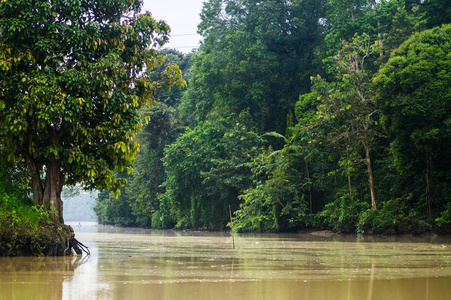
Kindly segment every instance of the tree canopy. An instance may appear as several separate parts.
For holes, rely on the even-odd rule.
[[[322,16],[323,6],[319,5],[324,1],[309,0],[295,1],[247,1],[214,0],[205,2],[198,31],[204,38],[200,53],[195,57],[190,84],[186,98],[187,106],[196,109],[190,111],[197,116],[192,119],[203,120],[219,116],[226,117],[232,113],[238,116],[244,110],[248,110],[255,129],[259,132],[276,130],[283,131],[286,125],[286,116],[291,112],[300,92],[306,92],[310,85],[308,78],[315,73],[316,62],[313,55],[322,33],[322,28],[318,21]]]
[[[198,29],[204,40],[198,50],[184,57],[175,52],[164,54],[181,62],[189,62],[187,88],[184,92],[159,94],[162,104],[147,111],[153,124],[138,139],[144,150],[138,157],[135,174],[117,174],[117,179],[126,178],[130,181],[118,199],[105,193],[99,196],[96,211],[105,223],[162,228],[230,228],[236,231],[296,230],[312,227],[351,232],[449,232],[451,228],[451,209],[449,175],[449,114],[450,92],[449,71],[449,1],[393,0],[379,1],[347,0],[339,1],[317,0],[266,1],[254,0],[208,0],[204,4]]]
[[[62,222],[61,190],[64,184],[82,183],[86,188],[108,188],[116,190],[121,182],[112,173],[116,171],[123,171],[132,163],[139,148],[135,135],[144,122],[138,111],[142,106],[153,101],[155,92],[176,85],[182,87],[184,83],[177,65],[169,65],[157,78],[149,76],[149,71],[162,63],[163,59],[155,49],[168,41],[170,29],[166,23],[154,19],[150,13],[139,14],[142,1],[120,0],[116,1],[102,0],[92,2],[80,0],[63,1],[59,0],[43,1],[9,0],[0,2],[0,132],[1,146],[11,160],[18,162],[25,161],[32,181],[33,201],[35,205],[44,205],[46,209],[55,208],[58,215],[55,220]]]
[[[395,164],[399,171],[419,178],[423,177],[424,192],[429,214],[431,213],[431,194],[440,195],[434,199],[446,202],[450,200],[445,187],[450,175],[448,166],[451,164],[449,155],[451,144],[450,138],[451,130],[451,119],[450,115],[451,105],[451,24],[414,34],[394,52],[388,62],[381,68],[374,81],[378,89],[378,99],[379,105],[384,111],[384,117],[383,122],[392,138],[391,148],[395,159]]]

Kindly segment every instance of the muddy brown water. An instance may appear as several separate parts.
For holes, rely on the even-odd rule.
[[[108,227],[75,223],[74,227],[78,240],[90,247],[91,257],[80,258],[0,258],[0,299],[216,299],[234,300],[239,299],[309,299],[313,300],[334,299],[371,300],[382,299],[411,300],[422,299],[438,300],[451,299],[451,238],[367,237],[362,241],[357,241],[355,236],[328,236],[321,233],[307,234],[270,234],[232,235],[228,233],[161,231]]]

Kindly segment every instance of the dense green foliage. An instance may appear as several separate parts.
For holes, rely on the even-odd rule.
[[[226,117],[232,114],[238,115],[243,111],[249,111],[251,127],[260,132],[278,130],[284,130],[286,123],[286,115],[291,112],[300,92],[308,91],[309,85],[308,79],[318,67],[314,58],[314,51],[321,35],[321,26],[318,22],[324,9],[317,0],[288,1],[237,1],[213,0],[206,3],[201,14],[202,21],[199,25],[199,32],[204,36],[204,45],[194,60],[190,85],[183,104],[188,109],[182,112],[192,116],[192,122],[220,117]]]
[[[117,174],[129,182],[118,199],[105,192],[99,196],[96,211],[102,222],[159,228],[187,227],[224,229],[227,225],[236,231],[296,230],[307,227],[317,227],[346,232],[447,232],[451,230],[450,156],[451,48],[450,1],[391,0],[383,1],[349,0],[342,1],[310,0],[278,1],[236,0],[210,0],[204,4],[199,29],[204,39],[199,51],[186,56],[189,60],[183,70],[189,85],[183,93],[158,95],[161,104],[152,106],[148,112],[151,120],[138,139],[143,146],[132,174]],[[166,53],[184,62],[183,54]]]
[[[14,170],[13,165],[4,160],[4,157],[0,159],[1,172],[0,170],[0,255],[14,255],[18,253],[23,253],[22,250],[24,248],[36,255],[41,255],[47,243],[47,235],[46,228],[52,224],[50,218],[50,212],[46,211],[41,207],[32,206],[32,202],[27,196],[27,191],[22,183],[18,179],[24,178],[16,172],[10,170]]]
[[[140,143],[141,152],[137,156],[133,174],[120,174],[121,178],[126,178],[129,184],[122,189],[121,195],[118,199],[108,191],[100,192],[99,201],[95,209],[100,222],[124,225],[151,226],[153,222],[161,223],[158,214],[160,203],[157,196],[165,190],[160,187],[166,177],[162,160],[165,146],[175,141],[178,135],[184,130],[179,121],[175,116],[175,107],[180,103],[182,95],[180,90],[176,89],[169,92],[161,91],[155,94],[159,102],[140,112],[148,118],[148,122],[137,136]],[[176,51],[160,51],[165,58],[165,63],[176,63],[184,73],[188,75],[190,64],[190,55],[184,55]],[[159,71],[157,67],[151,75],[158,74]],[[169,223],[165,225],[153,225],[157,227],[168,227]]]
[[[144,122],[138,110],[154,99],[154,94],[175,85],[184,86],[179,68],[171,63],[156,76],[152,69],[162,64],[164,58],[155,50],[168,41],[170,30],[166,23],[156,21],[150,13],[139,14],[142,1],[119,0],[115,1],[54,0],[48,1],[9,0],[0,2],[0,144],[9,159],[19,164],[26,163],[32,183],[33,202],[35,206],[43,206],[45,210],[57,209],[56,221],[63,223],[61,193],[63,186],[81,183],[87,188],[108,188],[116,190],[121,183],[113,172],[122,171],[132,163],[139,148],[135,135],[141,128]]]
[[[378,89],[378,104],[383,111],[383,121],[391,140],[391,148],[394,158],[394,164],[399,172],[406,175],[411,183],[415,185],[415,192],[421,195],[418,200],[427,208],[428,217],[431,217],[437,207],[444,207],[451,199],[449,182],[451,175],[450,147],[451,119],[450,115],[451,105],[451,26],[449,25],[416,34],[394,51],[389,61],[381,68],[374,81]]]
[[[160,211],[160,215],[170,213],[177,221],[177,227],[194,227],[221,228],[229,219],[228,215],[229,207],[234,210],[238,207],[238,195],[251,184],[253,176],[249,166],[253,159],[261,150],[262,141],[260,137],[252,132],[248,132],[245,126],[229,119],[218,119],[215,123],[208,121],[202,122],[193,129],[189,129],[172,144],[165,148],[164,164],[167,177],[164,184],[165,192],[161,197],[162,204],[166,208]]]

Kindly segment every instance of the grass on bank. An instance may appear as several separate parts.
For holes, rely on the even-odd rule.
[[[42,255],[49,239],[49,233],[52,229],[52,223],[50,219],[50,213],[41,207],[32,206],[31,200],[19,192],[13,190],[5,191],[5,185],[0,188],[0,256],[33,255]]]

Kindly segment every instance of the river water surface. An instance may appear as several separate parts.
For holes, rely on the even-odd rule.
[[[245,300],[280,299],[339,300],[343,299],[374,300],[378,299],[415,300],[451,300],[451,240],[447,238],[385,238],[367,237],[362,241],[356,241],[356,237],[327,236],[320,233],[231,235],[227,233],[161,231],[108,227],[77,223],[73,225],[78,240],[90,248],[91,257],[75,258],[0,258],[0,299],[194,299],[198,300],[211,299]]]

